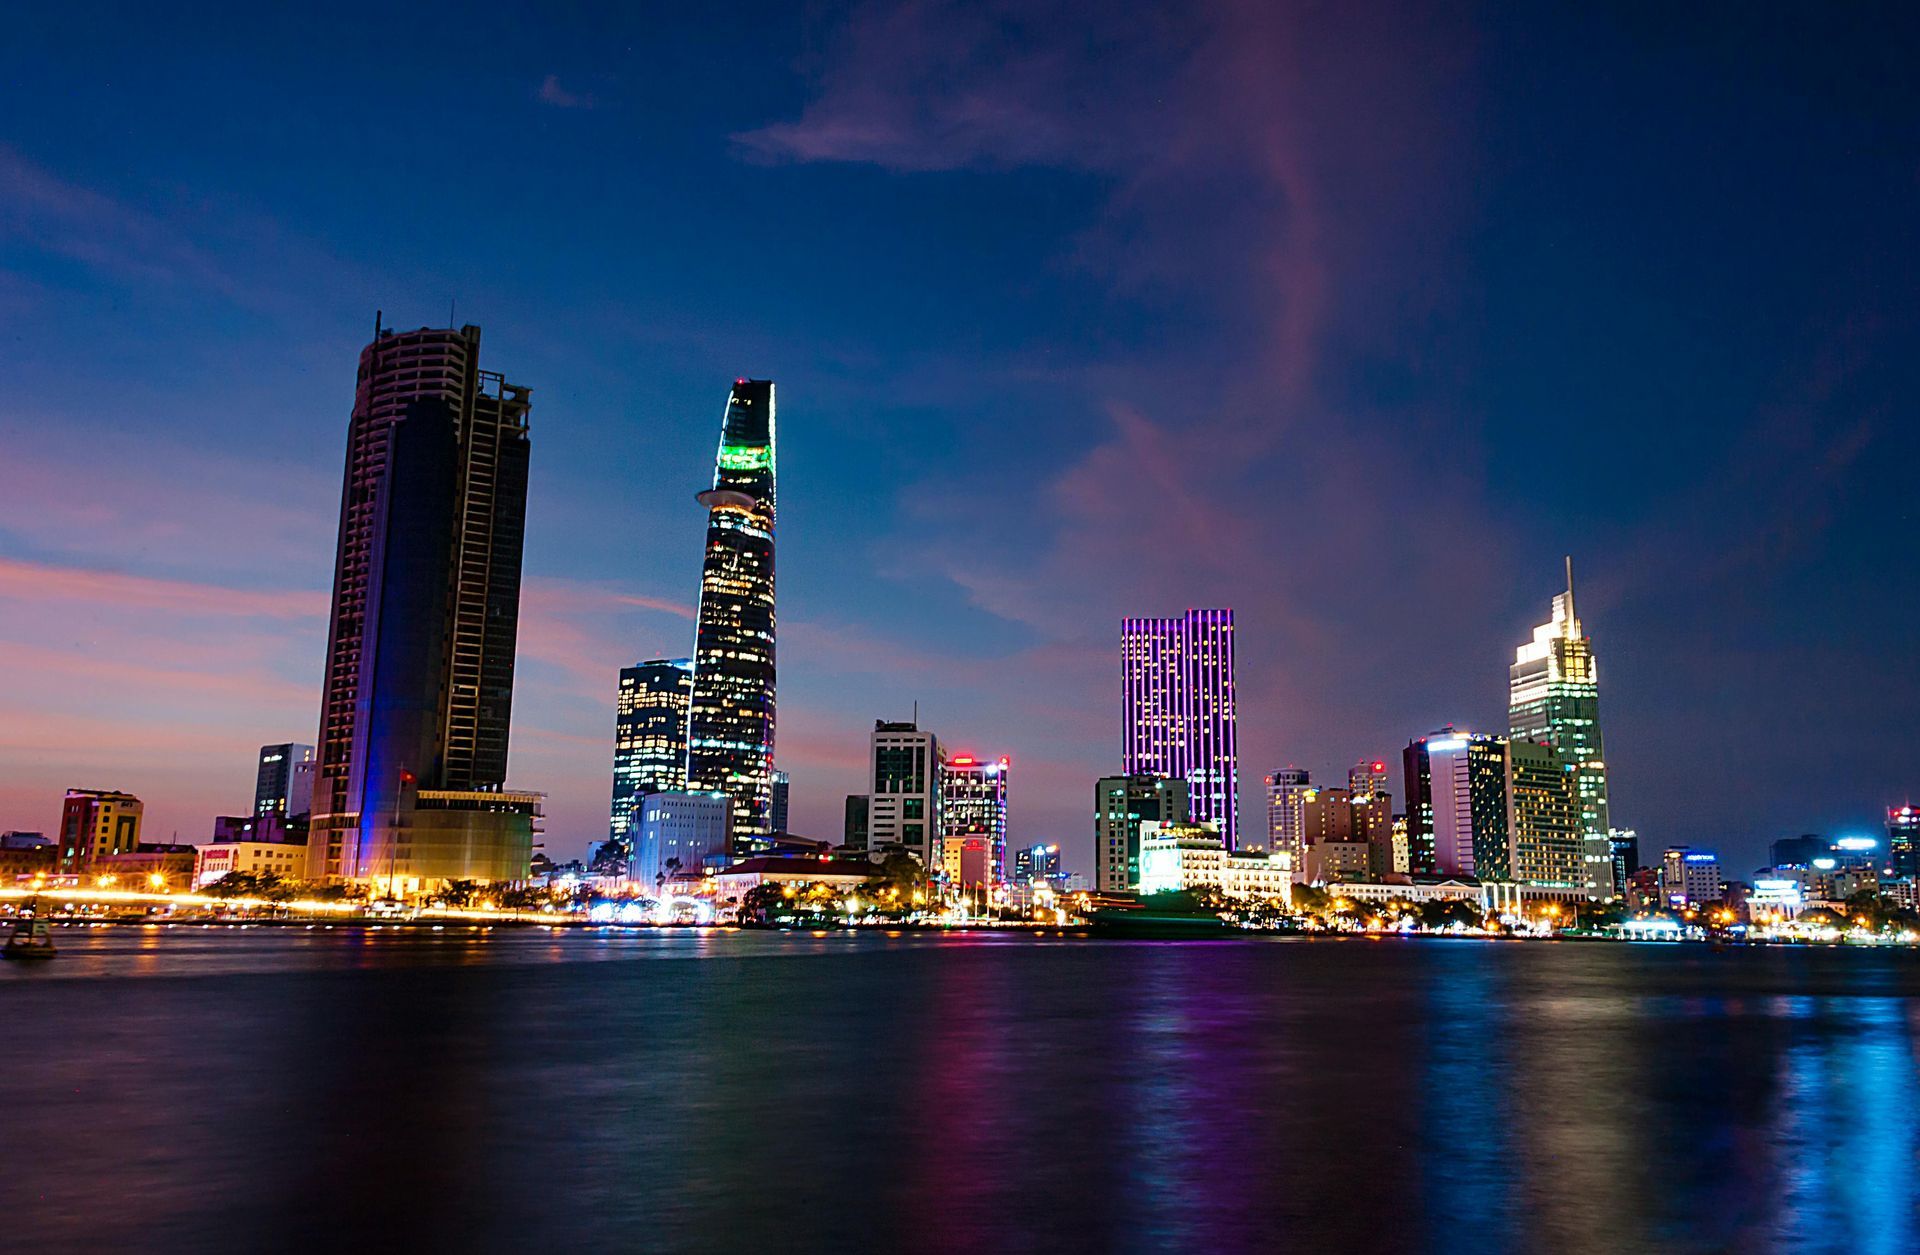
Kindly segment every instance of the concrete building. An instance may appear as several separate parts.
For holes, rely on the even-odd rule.
[[[771,856],[755,856],[732,863],[711,877],[715,907],[725,910],[737,907],[748,891],[762,884],[794,885],[825,884],[842,891],[860,888],[874,873],[873,865],[865,860],[852,860]]]
[[[627,876],[629,882],[649,892],[678,877],[724,866],[733,848],[732,799],[725,792],[665,791],[648,794],[640,801],[630,833],[632,849]]]
[[[348,433],[314,788],[308,875],[315,879],[424,885],[451,879],[514,881],[527,877],[539,795],[505,790],[519,610],[529,459],[530,392],[480,368],[479,327],[394,332],[376,322],[374,339],[361,353]]]
[[[247,840],[216,840],[196,848],[191,880],[195,888],[204,887],[231,873],[243,873],[259,876],[272,874],[290,882],[305,879],[307,851],[303,845]]]
[[[940,870],[937,845],[941,830],[941,775],[945,755],[934,733],[920,730],[915,722],[876,721],[870,740],[866,849],[875,854],[897,846],[918,858],[931,876]]]
[[[1218,824],[1228,849],[1238,847],[1236,695],[1234,677],[1233,614],[1229,609],[1190,610],[1180,618],[1127,618],[1122,621],[1121,659],[1123,680],[1122,769],[1126,775],[1149,774],[1187,781],[1191,813],[1196,820]]]
[[[948,885],[961,888],[989,888],[1005,882],[1010,760],[1005,757],[984,760],[968,755],[952,755],[941,766],[939,869]]]
[[[1103,778],[1095,782],[1095,888],[1102,893],[1123,893],[1139,890],[1142,825],[1147,822],[1182,823],[1189,822],[1189,790],[1185,780],[1146,774]]]
[[[258,755],[253,813],[259,815],[305,816],[310,812],[314,777],[311,771],[300,771],[300,766],[314,762],[314,746],[300,743],[283,743],[261,747]]]
[[[1140,871],[1138,890],[1143,895],[1201,888],[1219,889],[1224,879],[1227,850],[1218,827],[1208,823],[1145,821],[1141,824]]]
[[[1715,853],[1679,846],[1667,848],[1662,859],[1659,884],[1662,896],[1668,904],[1677,907],[1703,905],[1721,901],[1721,870]]]
[[[59,842],[61,871],[81,874],[99,859],[135,850],[139,846],[144,806],[138,797],[121,791],[68,789],[64,797]]]
[[[1310,774],[1307,769],[1289,766],[1264,777],[1267,810],[1266,847],[1271,852],[1292,852],[1297,863],[1304,848],[1304,810],[1303,795],[1310,786]]]

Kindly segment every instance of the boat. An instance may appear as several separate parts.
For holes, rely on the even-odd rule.
[[[54,958],[57,952],[47,920],[29,917],[20,919],[16,922],[13,931],[0,955],[8,960],[46,960]]]

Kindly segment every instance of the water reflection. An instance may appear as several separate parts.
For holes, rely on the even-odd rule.
[[[76,929],[50,979],[0,974],[0,1004],[18,1051],[0,1075],[0,1108],[31,1159],[0,1180],[6,1234],[21,1248],[382,1249],[1208,1250],[1913,1250],[1918,1242],[1920,967],[1909,955],[1387,941],[1124,944],[919,936],[577,933]]]

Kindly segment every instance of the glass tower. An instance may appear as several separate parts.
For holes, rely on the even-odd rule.
[[[1123,712],[1123,770],[1128,776],[1144,773],[1185,780],[1190,786],[1191,820],[1217,824],[1228,849],[1238,848],[1237,803],[1237,753],[1233,667],[1233,617],[1231,609],[1198,609],[1178,618],[1126,618],[1122,625]]]
[[[1509,735],[1551,746],[1573,770],[1582,836],[1605,836],[1610,829],[1607,780],[1598,715],[1597,667],[1591,643],[1575,611],[1571,557],[1566,559],[1567,590],[1553,598],[1551,621],[1536,628],[1531,642],[1516,649],[1516,659],[1510,670]]]
[[[621,670],[618,692],[610,836],[623,850],[631,850],[630,830],[637,821],[637,810],[643,798],[654,793],[686,790],[687,721],[692,685],[692,659],[652,660]]]
[[[697,495],[709,514],[698,618],[688,729],[687,780],[691,790],[725,793],[734,800],[734,840],[741,849],[762,845],[771,831],[775,729],[775,401],[772,381],[740,379],[732,387],[724,417],[712,488]]]

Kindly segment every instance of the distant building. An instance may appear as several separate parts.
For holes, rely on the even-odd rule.
[[[1607,834],[1613,860],[1613,877],[1617,893],[1623,896],[1631,877],[1642,869],[1637,830],[1611,828]]]
[[[114,791],[70,789],[65,793],[60,831],[60,867],[63,872],[82,872],[99,859],[133,851],[138,847],[144,807],[140,799],[130,794]]]
[[[242,873],[256,876],[271,875],[290,881],[305,879],[306,851],[303,846],[283,843],[245,840],[216,840],[195,848],[192,882],[195,888],[203,887],[231,873]]]
[[[866,848],[873,853],[895,845],[916,856],[931,875],[939,870],[935,846],[941,830],[940,801],[941,773],[944,755],[936,736],[911,722],[876,721],[870,742]]]
[[[1211,889],[1233,898],[1251,901],[1291,902],[1292,871],[1288,854],[1227,850],[1217,827],[1211,824],[1147,821],[1142,824],[1140,894]]]
[[[843,843],[848,850],[865,852],[869,847],[869,797],[865,794],[850,794],[845,797],[844,810]]]
[[[1391,865],[1389,870],[1397,875],[1411,875],[1411,848],[1407,817],[1402,814],[1393,816],[1391,823],[1390,847],[1391,851]]]
[[[11,831],[0,834],[0,884],[7,884],[17,879],[28,879],[51,876],[57,873],[60,862],[61,847],[51,839],[38,832]]]
[[[990,887],[1006,881],[1006,847],[1010,759],[981,760],[970,756],[949,756],[942,765],[940,792],[940,868],[949,885],[965,888]]]
[[[1030,886],[1038,882],[1052,881],[1059,877],[1061,872],[1059,848],[1056,844],[1037,844],[1018,849],[1015,854],[1013,883]]]
[[[1673,906],[1697,906],[1721,901],[1721,871],[1716,854],[1681,846],[1668,848],[1663,856],[1660,872],[1660,890],[1667,903]]]
[[[622,850],[628,849],[634,811],[644,797],[655,792],[678,792],[687,789],[687,721],[693,685],[692,659],[653,659],[621,670],[618,689],[609,836]]]
[[[1372,795],[1387,795],[1389,791],[1388,771],[1385,760],[1362,760],[1348,770],[1348,790],[1357,797]]]
[[[1095,888],[1102,893],[1121,893],[1138,890],[1140,882],[1141,831],[1143,822],[1184,823],[1189,820],[1189,793],[1186,781],[1145,773],[1101,779],[1095,782]]]
[[[0,850],[23,850],[55,847],[56,843],[40,831],[8,830],[0,833]]]
[[[1582,837],[1583,849],[1583,868],[1586,897],[1597,902],[1612,901],[1623,896],[1624,878],[1619,875],[1613,840],[1605,835]]]
[[[1305,837],[1303,796],[1310,785],[1310,775],[1307,769],[1290,766],[1276,771],[1264,778],[1267,805],[1266,848],[1271,852],[1288,852],[1293,853],[1297,866],[1304,850]]]
[[[771,812],[773,833],[785,833],[790,831],[790,778],[787,772],[776,769],[772,774]]]
[[[716,908],[735,908],[750,890],[762,884],[792,885],[796,887],[813,884],[824,884],[839,890],[857,889],[873,876],[873,865],[865,860],[853,860],[771,856],[750,857],[731,864],[713,876]]]
[[[299,771],[298,766],[314,761],[314,746],[297,743],[261,746],[258,756],[253,814],[260,815],[306,816],[311,810],[313,773]]]
[[[1187,781],[1193,818],[1219,825],[1227,848],[1237,848],[1239,841],[1237,806],[1237,748],[1232,610],[1226,609],[1190,610],[1180,618],[1127,618],[1122,621],[1121,657],[1123,680],[1123,770],[1127,775],[1152,774]]]
[[[636,822],[630,829],[633,851],[628,863],[628,881],[649,891],[682,875],[696,875],[709,866],[724,866],[732,846],[732,800],[721,792],[664,791],[647,794],[638,805]]]
[[[530,446],[530,391],[481,368],[478,326],[397,332],[376,325],[375,337],[360,354],[347,440],[313,798],[308,875],[316,879],[384,883],[394,892],[455,878],[513,882],[527,877],[540,795],[505,790],[520,601]]]
[[[85,868],[84,874],[96,878],[109,878],[117,887],[138,889],[186,886],[192,878],[197,854],[196,846],[179,843],[143,843],[132,849],[99,856]]]
[[[1430,847],[1438,874],[1562,889],[1584,888],[1587,878],[1574,775],[1553,749],[1538,743],[1464,732],[1450,727],[1410,744],[1406,752],[1410,844],[1415,851]]]
[[[282,847],[305,847],[309,831],[303,817],[290,818],[277,812],[263,815],[233,816],[215,816],[212,839],[215,843],[240,842],[271,844]],[[302,868],[299,874],[304,877],[306,870]]]
[[[1920,878],[1920,810],[1910,804],[1889,808],[1887,814],[1887,866],[1897,877]]]
[[[1794,837],[1777,839],[1770,844],[1769,854],[1773,865],[1777,867],[1796,865],[1803,866],[1811,865],[1814,859],[1829,855],[1834,851],[1831,840],[1817,834],[1804,834]]]
[[[1536,628],[1531,642],[1518,648],[1510,672],[1509,734],[1516,741],[1533,741],[1552,747],[1573,771],[1580,836],[1606,835],[1610,828],[1607,775],[1598,714],[1597,664],[1591,643],[1575,611],[1571,557],[1566,559],[1566,592],[1554,596],[1550,621]]]

